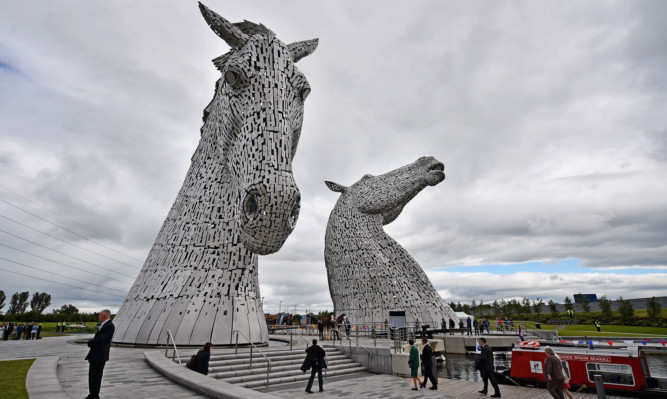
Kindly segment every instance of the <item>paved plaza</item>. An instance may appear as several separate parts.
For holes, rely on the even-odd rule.
[[[88,350],[85,344],[76,343],[74,335],[36,340],[0,341],[0,361],[17,359],[38,358],[28,374],[27,384],[31,399],[51,399],[84,398],[88,395],[87,382],[88,364],[84,359]],[[481,383],[439,378],[438,392],[425,389],[413,392],[411,379],[382,374],[358,373],[353,375],[327,378],[324,383],[324,393],[317,392],[317,381],[314,386],[315,394],[305,393],[305,382],[273,386],[258,390],[277,398],[376,398],[388,399],[411,398],[471,399],[483,397],[476,392],[481,388]],[[105,367],[101,393],[102,398],[144,399],[149,398],[202,398],[206,397],[173,382],[152,368],[144,358],[144,351],[164,352],[158,349],[112,347],[110,360]],[[547,390],[500,385],[504,398],[546,399],[550,397]],[[187,359],[196,349],[182,349],[180,353],[182,359]],[[575,393],[576,399],[594,399],[596,395]],[[230,352],[234,349],[214,348],[214,352]],[[286,348],[279,346],[266,348],[278,350]],[[617,396],[608,396],[608,399],[620,398]]]

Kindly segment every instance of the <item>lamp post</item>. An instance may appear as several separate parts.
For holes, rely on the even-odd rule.
[[[283,301],[281,300],[279,303],[279,314],[281,314],[281,306]]]

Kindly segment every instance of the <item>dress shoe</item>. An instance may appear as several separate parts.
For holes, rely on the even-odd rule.
[[[499,394],[495,394],[490,396],[492,398],[501,398],[501,395]]]
[[[313,391],[308,389],[304,391],[308,393],[313,393]]]
[[[437,386],[433,386],[428,389],[432,390],[437,390]]]
[[[325,390],[322,388],[318,390],[320,391],[318,392],[322,392]]]
[[[418,390],[418,388],[412,388],[412,390]]]
[[[478,391],[480,394],[487,395],[487,391],[483,390]]]

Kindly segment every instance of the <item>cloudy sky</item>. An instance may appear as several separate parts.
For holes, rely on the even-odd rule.
[[[661,1],[286,1],[206,1],[207,6],[234,22],[245,19],[267,25],[285,43],[319,37],[319,49],[298,64],[313,89],[306,103],[304,126],[293,168],[302,196],[301,214],[295,230],[279,253],[260,258],[259,278],[266,311],[332,309],[323,257],[325,224],[338,196],[323,184],[325,179],[349,186],[366,173],[381,174],[430,154],[445,164],[447,180],[420,193],[386,231],[414,256],[447,302],[539,297],[558,301],[577,292],[628,298],[667,295],[667,28],[667,2]],[[0,288],[9,296],[16,291],[45,291],[53,295],[52,309],[71,302],[85,311],[108,307],[115,311],[133,282],[182,183],[198,140],[203,108],[210,102],[219,74],[210,61],[229,49],[206,25],[194,1],[27,1],[0,2]]]

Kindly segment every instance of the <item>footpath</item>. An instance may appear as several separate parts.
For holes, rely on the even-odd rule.
[[[85,398],[88,393],[88,364],[84,359],[88,349],[85,344],[76,344],[74,336],[44,338],[40,340],[0,341],[0,361],[31,358],[37,359],[29,371],[26,384],[31,399],[54,399]],[[388,399],[411,398],[478,399],[484,397],[477,392],[481,387],[481,383],[440,378],[437,391],[426,389],[412,392],[412,379],[383,374],[359,373],[351,376],[326,378],[324,382],[324,392],[317,392],[317,381],[315,381],[314,394],[309,394],[304,391],[306,383],[288,384],[269,387],[259,391],[277,398],[377,398]],[[102,398],[144,399],[149,398],[201,398],[205,397],[170,380],[151,367],[144,357],[144,352],[165,352],[158,349],[112,347],[110,360],[105,367],[101,393]],[[541,389],[500,385],[503,398],[520,399],[547,399],[551,397],[546,390]],[[595,399],[597,395],[574,393],[576,399]],[[187,359],[196,350],[188,349],[180,352],[182,359]],[[619,399],[619,396],[608,396],[608,399]]]

